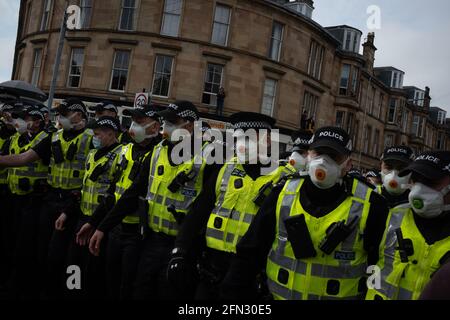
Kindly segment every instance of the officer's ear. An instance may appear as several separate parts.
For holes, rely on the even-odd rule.
[[[353,164],[352,160],[351,155],[349,155],[347,161],[346,159],[346,164],[344,168],[343,167],[343,171],[342,173],[344,177],[349,171],[350,171],[353,166]]]

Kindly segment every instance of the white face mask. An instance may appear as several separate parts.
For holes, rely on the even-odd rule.
[[[392,170],[394,171],[382,171],[381,173],[383,184],[387,192],[393,195],[399,195],[405,192],[408,188],[408,184],[410,180],[411,174],[403,177],[398,176],[399,172],[396,170]]]
[[[244,139],[238,139],[236,143],[236,155],[241,163],[243,163],[256,164],[258,159],[258,142],[247,139],[247,143]]]
[[[13,120],[13,124],[16,130],[19,134],[23,134],[26,132],[27,132],[28,127],[28,123],[24,120],[19,118]]]
[[[60,115],[59,116],[58,121],[63,129],[64,130],[70,130],[74,128],[74,124],[72,124],[71,119],[72,119],[74,115],[70,116],[71,117],[67,117]]]
[[[174,136],[174,132],[177,130],[182,128],[183,127],[189,123],[187,122],[183,123],[179,125],[176,125],[170,122],[166,121],[165,121],[163,125],[163,135],[171,142],[178,142],[183,139],[181,138],[183,137],[178,137],[180,138],[176,140]]]
[[[95,135],[92,139],[92,143],[94,148],[97,149],[97,150],[102,148],[102,141],[96,136]]]
[[[327,155],[322,155],[315,157],[310,157],[308,164],[308,172],[312,182],[317,187],[321,189],[327,189],[331,188],[335,185],[341,181],[342,170],[346,165],[348,160],[344,161],[344,163],[340,165],[336,163],[333,159]]]
[[[302,172],[306,170],[307,161],[307,157],[305,157],[299,153],[295,151],[296,152],[293,152],[289,158],[289,164],[295,168],[298,172]]]
[[[267,156],[268,150],[267,139],[267,135],[263,135],[256,141],[243,136],[239,133],[235,135],[237,139],[235,147],[236,155],[241,163],[251,164],[255,164],[259,161],[265,164],[270,161],[268,154]]]
[[[135,122],[132,122],[131,126],[129,130],[130,136],[136,141],[134,142],[140,143],[145,140],[148,139],[152,138],[158,135],[158,131],[153,134],[149,135],[146,134],[146,129],[153,125],[156,121],[152,121],[152,122],[144,126],[142,126]]]
[[[444,198],[450,191],[450,185],[444,188],[440,191],[437,191],[421,183],[415,183],[412,187],[409,196],[409,202],[411,206],[415,213],[424,218],[434,218],[440,215],[442,212],[450,210],[450,204],[444,204]]]

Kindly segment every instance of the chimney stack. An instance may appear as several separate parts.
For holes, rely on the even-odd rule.
[[[363,55],[366,61],[366,65],[367,69],[370,74],[373,74],[373,71],[375,59],[375,53],[377,49],[374,44],[375,37],[375,33],[373,32],[369,32],[371,33],[368,33],[366,42],[363,45]]]
[[[425,89],[424,108],[429,109],[430,109],[431,101],[432,100],[430,94],[430,89],[427,85],[425,88]]]

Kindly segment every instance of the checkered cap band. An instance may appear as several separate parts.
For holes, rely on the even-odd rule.
[[[239,122],[235,124],[234,125],[234,129],[271,129],[271,127],[268,123],[261,121],[248,121],[246,122]]]

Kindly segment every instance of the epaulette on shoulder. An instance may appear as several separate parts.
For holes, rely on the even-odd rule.
[[[298,179],[303,178],[298,172],[290,174],[289,174],[282,177],[280,179],[274,186],[275,187],[284,187],[284,186],[288,180]]]

